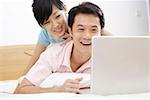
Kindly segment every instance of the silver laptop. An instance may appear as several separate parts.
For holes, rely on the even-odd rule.
[[[146,36],[126,37],[115,37],[113,36],[99,37],[98,36],[93,38],[92,43],[93,41],[92,50],[92,61],[91,82],[91,92],[94,94],[104,95],[123,94],[138,93],[142,93],[150,91],[149,86],[149,82],[150,76],[149,78],[150,58],[150,36]]]

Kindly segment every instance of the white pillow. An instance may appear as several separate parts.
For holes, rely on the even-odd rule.
[[[54,73],[52,74],[43,81],[40,85],[40,87],[47,88],[47,87],[51,87],[58,86],[58,87],[63,85],[66,80],[69,79],[83,78],[83,79],[80,83],[80,88],[90,87],[90,74],[76,73]]]
[[[0,93],[14,93],[15,90],[18,85],[18,81],[16,80],[8,80],[4,81],[0,81]]]

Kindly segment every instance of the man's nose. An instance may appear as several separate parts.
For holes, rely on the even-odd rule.
[[[89,39],[91,38],[91,35],[89,31],[86,31],[84,35],[84,38]]]

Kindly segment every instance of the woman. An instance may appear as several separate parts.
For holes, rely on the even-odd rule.
[[[67,14],[66,8],[62,1],[58,0],[34,0],[32,5],[33,9],[34,16],[38,23],[42,28],[38,41],[37,45],[36,43],[36,49],[35,47],[34,53],[24,73],[25,75],[35,63],[38,59],[40,55],[44,50],[45,52],[46,47],[50,44],[56,43],[63,42],[64,44],[71,40],[71,38],[67,31],[67,21],[66,12]],[[104,30],[103,29],[102,35],[110,35],[110,33]]]
[[[63,38],[69,38],[64,42],[66,43],[69,39],[70,41],[69,34],[65,34],[67,31],[67,23],[65,14],[66,12],[65,5],[59,0],[34,0],[32,5],[33,9],[34,16],[38,23],[41,27],[42,28],[41,32],[39,36],[38,43],[36,45],[36,49],[35,47],[34,53],[24,73],[25,75],[35,63],[38,59],[40,55],[46,48],[49,44],[62,42],[64,41]]]

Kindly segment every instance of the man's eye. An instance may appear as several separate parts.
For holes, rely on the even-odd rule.
[[[77,29],[80,31],[84,31],[84,29]]]
[[[92,29],[92,32],[97,32],[97,29]]]

